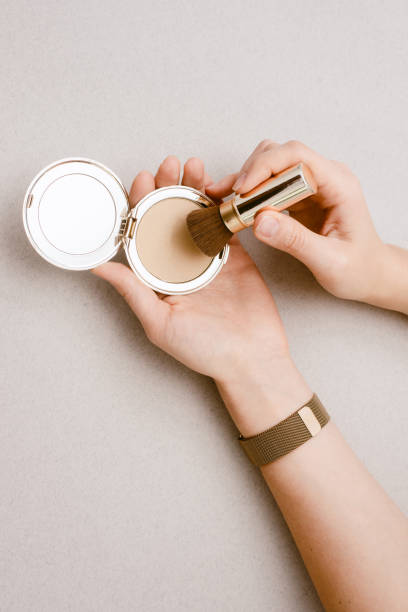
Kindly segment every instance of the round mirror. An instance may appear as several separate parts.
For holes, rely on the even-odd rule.
[[[24,221],[27,234],[34,248],[46,259],[55,265],[65,268],[78,270],[91,268],[113,257],[120,245],[118,238],[122,216],[126,215],[128,208],[128,201],[126,192],[120,181],[110,170],[95,162],[75,159],[57,162],[43,170],[32,182],[27,192],[24,205]]]

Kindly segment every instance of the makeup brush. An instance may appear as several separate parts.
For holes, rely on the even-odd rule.
[[[253,224],[256,213],[265,208],[281,211],[286,209],[305,198],[315,194],[317,190],[317,186],[310,170],[306,164],[300,163],[275,175],[245,194],[238,194],[218,205],[201,208],[191,212],[187,217],[187,225],[193,239],[202,252],[211,257],[218,254],[234,234]]]

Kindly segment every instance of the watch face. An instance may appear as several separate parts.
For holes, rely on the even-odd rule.
[[[119,234],[122,218],[127,215],[128,207],[128,200],[126,192],[120,181],[109,169],[94,161],[83,159],[66,159],[55,163],[42,170],[33,180],[27,191],[24,203],[23,216],[26,233],[34,249],[45,259],[56,266],[73,270],[90,269],[112,258],[120,247]]]

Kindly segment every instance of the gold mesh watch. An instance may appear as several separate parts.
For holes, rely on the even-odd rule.
[[[240,444],[253,464],[260,466],[266,465],[287,454],[298,447],[317,434],[326,425],[330,418],[327,412],[315,393],[310,401],[288,417],[269,429],[250,438],[239,437]]]

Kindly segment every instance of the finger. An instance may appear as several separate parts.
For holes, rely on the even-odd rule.
[[[164,302],[160,300],[153,290],[144,285],[128,267],[120,263],[114,262],[109,262],[99,266],[92,270],[94,274],[110,282],[129,305],[140,321],[149,337],[151,337],[160,332],[160,330],[168,311],[168,305]]]
[[[296,141],[291,141],[280,146],[267,150],[253,158],[246,171],[239,176],[233,187],[236,192],[241,193],[245,193],[273,175],[299,162],[305,162],[310,168],[320,188],[324,185],[329,169],[330,162],[326,159],[308,147],[301,143]]]
[[[132,206],[134,206],[146,195],[155,189],[155,185],[153,176],[150,172],[146,171],[141,171],[135,178],[132,184],[129,195],[129,200]]]
[[[180,169],[180,162],[177,157],[173,156],[168,156],[160,165],[155,177],[155,182],[156,188],[166,187],[172,185],[179,185]]]
[[[288,253],[301,261],[315,273],[323,266],[330,265],[332,257],[333,251],[328,239],[313,232],[290,216],[274,211],[268,210],[264,210],[256,216],[254,224],[254,233],[258,239],[267,244]]]
[[[270,139],[263,139],[257,146],[254,151],[254,154],[256,154],[277,146],[280,144]]]
[[[205,177],[204,164],[202,160],[198,158],[194,157],[191,158],[185,163],[183,177],[182,181],[182,185],[188,186],[194,188],[198,190],[204,190]]]
[[[221,199],[231,194],[232,192],[232,187],[236,180],[238,173],[233,173],[222,178],[221,180],[206,187],[206,190],[209,196],[215,199]]]
[[[205,171],[204,182],[204,187],[206,190],[209,186],[213,184],[213,181],[211,177]]]
[[[279,147],[279,143],[277,143],[269,139],[265,139],[259,143],[252,153],[245,162],[242,167],[239,173],[240,174],[247,171],[247,169],[251,164],[254,159],[261,153]]]
[[[239,176],[243,174],[251,164],[256,157],[256,156],[265,151],[279,147],[279,144],[269,139],[267,139],[260,142],[242,166],[239,172],[228,175],[210,187],[207,187],[209,195],[216,199],[221,199],[231,194],[233,190],[232,188]]]

